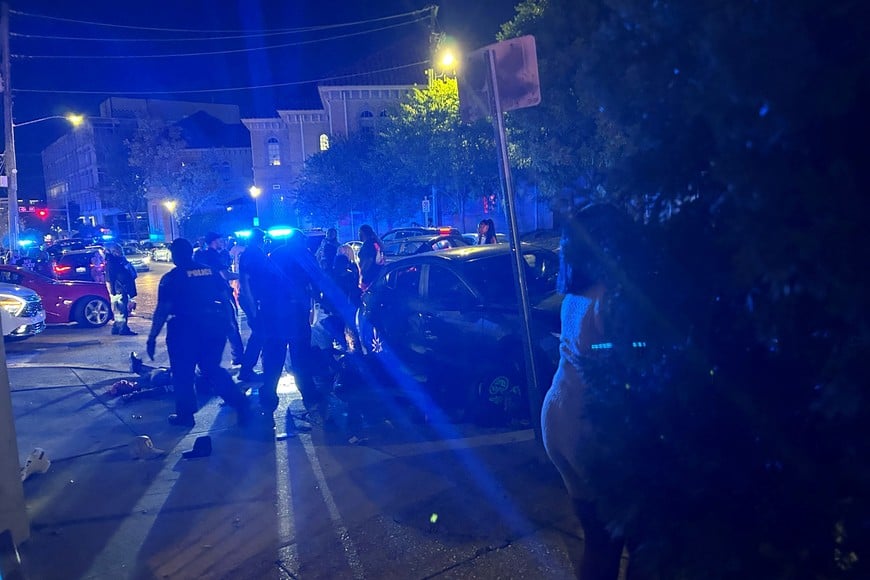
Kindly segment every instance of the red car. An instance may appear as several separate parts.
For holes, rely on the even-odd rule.
[[[75,322],[82,326],[91,328],[102,327],[113,318],[110,297],[105,284],[96,282],[55,280],[33,271],[18,266],[0,265],[0,281],[32,289],[40,296],[46,313],[46,323],[53,324]]]

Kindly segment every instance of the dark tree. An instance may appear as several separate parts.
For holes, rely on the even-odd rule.
[[[526,151],[542,187],[573,205],[600,198],[619,204],[643,223],[645,240],[623,250],[604,319],[615,347],[610,354],[586,359],[591,421],[601,444],[584,450],[594,492],[611,526],[637,541],[635,566],[666,578],[867,577],[870,554],[870,410],[866,387],[870,369],[867,266],[870,261],[865,134],[870,77],[866,11],[862,2],[778,1],[755,0],[680,2],[550,0],[523,3],[503,34],[536,34],[542,82],[543,105],[511,115],[517,143]]]

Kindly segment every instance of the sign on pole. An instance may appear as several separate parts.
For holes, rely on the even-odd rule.
[[[541,97],[534,37],[524,36],[488,46],[471,53],[464,64],[464,76],[459,79],[460,113],[464,121],[470,122],[485,117],[492,119],[499,158],[500,177],[510,239],[515,286],[521,323],[529,407],[536,438],[542,443],[540,414],[544,394],[538,383],[531,333],[530,304],[525,272],[526,266],[519,238],[516,201],[509,164],[508,148],[503,116],[504,111],[534,106],[540,103]]]
[[[490,71],[486,61],[486,54],[490,53],[495,66],[500,109],[506,111],[535,106],[541,102],[541,95],[534,37],[529,35],[492,44],[472,52],[465,56],[461,75],[458,80],[460,100],[460,113],[463,120],[470,123],[478,119],[493,116],[495,112],[493,99],[494,89],[489,79]]]

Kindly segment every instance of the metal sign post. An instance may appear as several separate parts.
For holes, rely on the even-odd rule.
[[[525,36],[484,47],[468,56],[464,70],[468,71],[466,78],[460,81],[460,110],[464,120],[470,121],[487,116],[492,116],[499,157],[499,171],[510,237],[511,254],[520,315],[527,383],[528,401],[533,428],[537,439],[542,442],[540,415],[543,401],[542,391],[539,387],[531,334],[530,306],[525,271],[525,263],[519,238],[516,202],[509,162],[508,149],[503,117],[504,111],[538,105],[541,101],[534,37]]]

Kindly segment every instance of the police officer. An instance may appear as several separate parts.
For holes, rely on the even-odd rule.
[[[224,238],[218,232],[208,232],[205,237],[205,248],[194,253],[195,260],[212,268],[227,282],[227,291],[230,297],[230,303],[233,307],[232,327],[228,334],[233,365],[241,365],[244,353],[244,348],[239,326],[237,306],[232,289],[229,285],[229,281],[237,276],[230,272],[231,261],[229,255],[224,248]]]
[[[285,359],[289,351],[294,376],[305,406],[310,411],[322,410],[324,395],[318,391],[313,379],[310,317],[311,301],[322,281],[323,275],[313,256],[307,250],[306,237],[300,230],[294,230],[286,244],[273,250],[269,256],[268,270],[272,283],[268,284],[261,297],[261,306],[269,315],[269,324],[263,328],[263,383],[259,391],[260,404],[269,417],[278,407],[277,385],[281,375]]]
[[[171,244],[171,253],[175,267],[161,278],[158,290],[158,300],[146,345],[148,357],[153,361],[157,338],[165,323],[167,327],[166,342],[173,377],[176,411],[167,418],[171,425],[192,427],[195,423],[194,414],[198,408],[194,384],[197,365],[203,377],[227,403],[238,411],[240,423],[246,422],[249,414],[247,399],[236,385],[227,371],[220,366],[223,350],[231,324],[232,308],[228,301],[226,282],[211,267],[193,261],[193,245],[187,240],[179,237]]]

